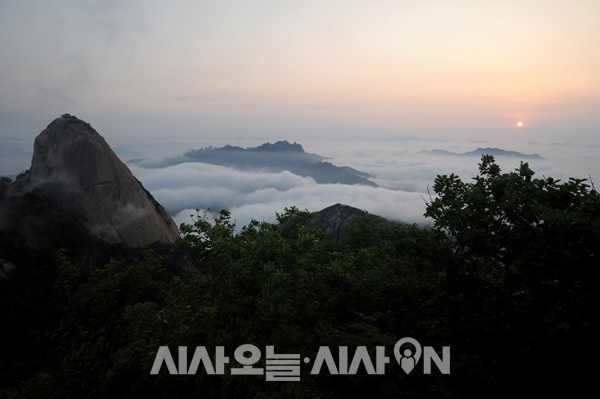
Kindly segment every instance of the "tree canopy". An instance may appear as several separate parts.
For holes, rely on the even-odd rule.
[[[433,228],[389,224],[374,218],[355,218],[341,240],[337,241],[313,225],[315,214],[292,206],[277,215],[278,224],[254,221],[238,229],[226,209],[212,219],[198,212],[193,223],[181,225],[182,238],[178,244],[190,260],[188,268],[174,270],[161,250],[148,249],[138,254],[116,253],[99,266],[65,248],[56,252],[56,266],[45,294],[53,318],[38,331],[14,321],[15,328],[27,328],[28,333],[43,335],[43,356],[4,359],[0,367],[3,373],[10,368],[12,378],[2,379],[0,398],[34,397],[264,397],[333,398],[358,397],[503,397],[575,391],[591,386],[594,368],[586,366],[595,354],[594,338],[598,335],[598,246],[600,230],[600,197],[591,183],[581,179],[562,181],[537,177],[525,162],[516,170],[503,174],[492,156],[483,156],[478,176],[466,183],[454,174],[437,176],[425,212],[434,222]],[[384,375],[369,375],[361,365],[356,375],[310,374],[311,365],[301,364],[300,382],[266,382],[264,376],[234,376],[229,371],[236,366],[232,350],[245,343],[263,349],[271,344],[277,352],[315,359],[320,346],[356,348],[363,345],[373,354],[376,346],[384,346],[391,361]],[[157,376],[149,374],[160,346],[168,346],[174,354],[179,346],[203,346],[213,355],[217,346],[224,346],[231,360],[223,375],[208,375],[201,367],[195,375],[172,376],[164,366]],[[397,339],[412,336],[423,345],[451,347],[451,372],[448,376],[435,370],[429,375],[419,368],[407,376],[391,354]],[[4,303],[17,313],[18,304],[3,295]],[[1,281],[0,293],[10,284],[24,284],[28,281]]]

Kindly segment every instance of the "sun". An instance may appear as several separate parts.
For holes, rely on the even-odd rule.
[[[517,127],[522,127],[524,125],[522,121],[518,121],[516,124]]]

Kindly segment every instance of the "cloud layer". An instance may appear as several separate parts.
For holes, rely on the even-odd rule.
[[[376,188],[356,185],[318,184],[311,178],[305,178],[288,172],[272,173],[260,170],[240,171],[220,166],[198,163],[185,163],[161,169],[148,169],[130,164],[132,172],[179,223],[191,223],[190,215],[196,215],[196,210],[217,212],[223,209],[229,210],[239,226],[243,226],[253,219],[274,222],[278,212],[282,212],[285,207],[294,206],[311,211],[317,211],[336,203],[346,204],[392,220],[426,225],[432,222],[423,216],[429,196],[435,194],[431,187],[437,175],[455,173],[467,182],[477,174],[479,157],[466,158],[431,155],[422,152],[421,148],[473,149],[478,145],[471,143],[400,143],[371,143],[367,146],[355,141],[342,147],[320,146],[319,151],[326,155],[335,154],[333,161],[337,166],[347,165],[375,175],[374,181],[381,186]],[[515,149],[525,153],[536,151],[550,159],[529,161],[530,165],[538,176],[550,176],[564,180],[571,176],[584,178],[600,175],[600,162],[595,150],[566,145],[528,145]],[[520,160],[515,158],[497,158],[498,163],[505,173],[519,167]]]
[[[278,173],[270,173],[259,171],[237,171],[222,167],[198,163],[187,163],[160,169],[146,169],[132,165],[132,171],[153,195],[175,218],[177,223],[191,222],[190,216],[197,209],[217,212],[222,209],[230,210],[239,227],[253,220],[275,221],[276,212],[281,212],[285,207],[294,206],[312,211],[317,211],[336,203],[344,203],[393,220],[403,221],[426,222],[423,217],[424,201],[421,193],[362,186],[334,184],[316,184],[312,178],[303,178],[286,171]]]

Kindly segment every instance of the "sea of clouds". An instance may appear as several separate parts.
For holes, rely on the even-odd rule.
[[[372,180],[380,187],[334,184],[317,184],[312,178],[299,176],[286,171],[275,173],[262,170],[241,171],[225,167],[200,163],[186,163],[158,169],[145,168],[131,163],[127,164],[136,177],[168,211],[178,224],[192,222],[190,215],[196,215],[196,210],[216,214],[222,209],[229,209],[239,228],[253,220],[274,222],[278,213],[291,206],[315,212],[337,203],[349,205],[392,220],[425,225],[432,223],[424,215],[427,201],[434,195],[433,184],[437,175],[456,173],[466,182],[477,175],[480,158],[433,155],[425,151],[439,149],[462,153],[479,148],[494,147],[529,154],[537,153],[546,159],[526,160],[539,177],[545,176],[565,180],[570,177],[587,178],[600,187],[600,146],[565,143],[515,143],[484,141],[479,142],[444,139],[425,139],[414,137],[380,138],[356,137],[345,140],[312,137],[300,140],[306,152],[321,154],[337,166],[348,166],[373,175]],[[257,146],[267,141],[273,142],[285,138],[269,139],[254,139],[228,138],[219,140],[166,141],[120,142],[114,143],[113,148],[123,161],[135,158],[151,157],[156,158],[174,156],[188,149],[229,144],[244,147]],[[33,143],[22,139],[2,139],[0,143],[0,174],[13,177],[30,166]],[[520,166],[521,158],[497,157],[497,161],[505,173]]]
[[[215,214],[222,209],[228,209],[239,228],[253,220],[273,222],[285,207],[296,206],[302,210],[317,211],[337,203],[346,204],[395,221],[425,225],[432,223],[424,215],[426,204],[435,194],[432,187],[437,175],[456,173],[466,182],[477,175],[479,158],[432,155],[426,152],[435,148],[461,153],[480,147],[497,147],[529,154],[537,153],[546,158],[541,160],[526,160],[537,175],[562,179],[573,177],[600,179],[600,159],[595,148],[567,144],[534,144],[509,145],[500,143],[481,143],[441,141],[421,141],[413,139],[376,140],[372,141],[359,139],[340,142],[315,141],[303,144],[306,151],[329,157],[336,166],[349,166],[374,175],[373,179],[380,187],[334,184],[317,184],[312,178],[299,176],[286,171],[275,173],[260,170],[242,171],[220,166],[198,163],[185,163],[158,169],[151,169],[129,164],[133,173],[174,218],[177,224],[191,223],[197,212]],[[503,171],[515,170],[522,161],[518,158],[496,157]]]

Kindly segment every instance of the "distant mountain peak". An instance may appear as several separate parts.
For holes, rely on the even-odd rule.
[[[299,143],[284,140],[273,143],[268,142],[256,147],[243,148],[229,145],[222,147],[208,147],[195,150],[191,149],[179,156],[161,159],[157,161],[141,159],[131,159],[130,163],[152,168],[169,166],[186,162],[198,162],[228,167],[240,170],[256,170],[274,172],[286,171],[304,177],[312,177],[319,184],[358,184],[376,187],[378,185],[368,179],[375,176],[344,166],[337,166],[330,162],[324,162],[325,157],[312,153],[307,153]]]
[[[249,148],[249,150],[257,151],[274,152],[280,152],[301,153],[305,153],[305,152],[301,144],[295,142],[292,144],[286,140],[278,141],[272,144],[268,142],[254,148]]]
[[[502,149],[493,147],[487,147],[485,148],[478,148],[473,151],[465,153],[464,155],[472,155],[479,156],[484,155],[503,156],[523,158],[536,159],[544,159],[536,153],[534,154],[525,154],[515,151]]]
[[[435,155],[462,156],[466,157],[488,155],[509,157],[527,159],[545,159],[536,153],[532,154],[526,154],[515,151],[502,149],[493,147],[482,148],[480,147],[475,150],[463,153],[457,153],[445,150],[436,149],[429,151],[423,151]]]

